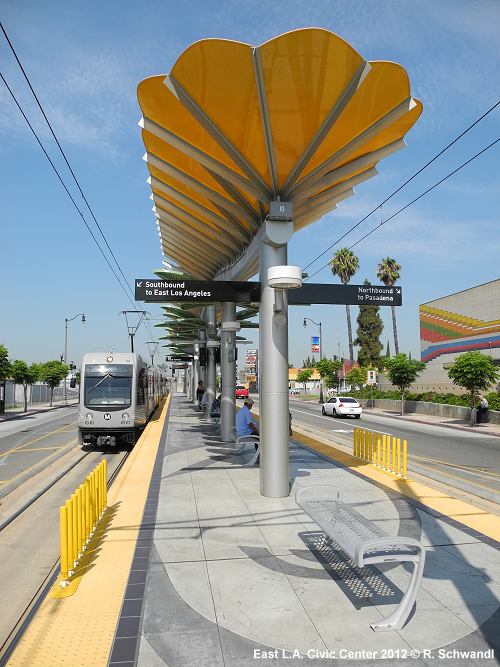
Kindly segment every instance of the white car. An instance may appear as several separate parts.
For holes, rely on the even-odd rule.
[[[338,396],[330,398],[327,402],[322,405],[322,415],[339,416],[352,416],[358,419],[361,417],[362,412],[362,408],[355,398]]]

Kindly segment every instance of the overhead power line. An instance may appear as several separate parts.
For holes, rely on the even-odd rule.
[[[484,148],[437,182],[385,220],[381,222],[349,247],[349,250],[357,245],[385,224],[394,218],[413,204],[433,190],[441,184],[488,150],[500,141],[500,137],[499,137]],[[315,272],[307,277],[308,280],[325,268],[329,266],[330,261]]]
[[[125,287],[132,296],[134,302],[135,296],[130,287],[128,280],[123,271],[98,221],[90,204],[87,199],[79,182],[60,143],[28,76],[4,27],[0,20],[0,27],[8,44],[31,91],[64,160],[79,191],[81,196],[91,215],[105,243],[108,250],[125,282]],[[13,93],[2,75],[4,82],[17,105],[38,141],[43,150],[57,174],[66,191],[71,198],[81,217],[111,269],[112,268],[110,263],[104,253],[87,223],[84,217],[63,181],[52,161],[46,152]],[[145,322],[151,336],[155,337],[148,322]],[[115,276],[123,290],[123,285],[113,269],[112,269]],[[126,292],[128,300],[132,302],[130,298]]]
[[[100,245],[95,235],[86,220],[83,214],[65,183],[54,163],[50,157],[37,134],[23,110],[13,92],[2,73],[0,71],[0,76],[7,89],[34,136],[36,140],[57,176],[64,189],[92,237],[108,266],[110,268],[126,296],[131,302],[134,305],[128,293],[125,289],[120,279]]]
[[[446,146],[429,160],[429,161],[420,168],[401,185],[365,216],[329,246],[320,254],[301,270],[305,271],[313,264],[347,236],[392,198],[408,184],[443,154],[497,107],[500,105],[500,101],[497,102],[465,129]]]

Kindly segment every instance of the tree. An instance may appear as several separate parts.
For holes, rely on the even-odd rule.
[[[336,252],[330,261],[330,264],[333,275],[337,275],[345,286],[356,272],[359,267],[359,258],[348,248],[344,247]],[[346,313],[348,332],[350,362],[354,362],[354,357],[350,311],[349,305],[346,305]]]
[[[2,344],[0,344],[0,382],[6,383],[4,381],[10,377],[11,367],[8,357],[8,351],[6,347]],[[5,385],[4,383],[2,398],[0,402],[0,413],[4,412],[5,406],[4,404],[5,400]]]
[[[393,286],[400,277],[401,265],[398,264],[394,258],[387,257],[379,263],[377,273],[377,278],[384,284],[389,287]],[[395,349],[396,356],[399,354],[398,334],[397,333],[396,315],[395,306],[391,306]]]
[[[11,371],[11,377],[14,383],[22,385],[24,393],[24,412],[27,412],[27,395],[28,387],[38,380],[40,372],[40,368],[38,364],[32,364],[29,366],[23,360],[16,360],[12,362]]]
[[[379,339],[383,329],[383,323],[379,314],[379,307],[374,305],[363,305],[359,307],[359,313],[357,319],[357,336],[353,344],[360,346],[358,354],[358,363],[362,366],[372,366],[376,365],[380,357],[383,346]],[[366,279],[363,284],[368,285],[372,284]]]
[[[40,379],[46,383],[50,387],[51,391],[50,406],[52,406],[54,388],[58,386],[62,380],[66,377],[69,371],[69,366],[61,361],[53,360],[42,365],[40,369]]]
[[[8,351],[6,347],[2,344],[0,344],[0,382],[10,378],[11,366],[8,357]]]
[[[453,364],[448,370],[448,375],[453,383],[466,389],[469,395],[469,399],[471,410],[470,420],[473,427],[475,421],[473,408],[475,408],[478,399],[479,393],[486,390],[498,380],[499,372],[494,365],[492,358],[477,351],[470,351],[464,353],[457,357]]]
[[[339,360],[333,360],[324,358],[316,363],[316,368],[324,381],[326,386],[329,388],[338,386],[339,380],[338,374],[342,366],[342,362]]]
[[[307,368],[300,370],[297,374],[297,376],[296,381],[300,383],[304,383],[305,393],[307,397],[307,388],[306,384],[310,379],[313,373],[312,369],[308,368]]]
[[[354,385],[362,386],[366,384],[367,378],[367,368],[363,367],[352,367],[346,375],[346,379],[349,384]]]
[[[391,383],[399,389],[401,393],[401,415],[404,415],[404,398],[406,390],[408,389],[425,367],[425,363],[417,360],[409,359],[404,353],[400,353],[386,362],[387,373]]]

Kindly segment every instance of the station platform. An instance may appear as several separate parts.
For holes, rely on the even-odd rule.
[[[279,665],[348,665],[356,664],[429,665],[439,658],[439,665],[495,665],[500,655],[500,518],[427,487],[397,481],[314,439],[294,432],[290,446],[292,492],[288,498],[270,499],[259,495],[259,469],[246,467],[245,460],[219,439],[218,428],[196,412],[184,395],[176,394],[147,428],[113,485],[108,496],[109,511],[89,564],[72,596],[45,599],[8,662],[9,666],[38,667],[153,667]],[[415,611],[401,631],[375,634],[369,626],[389,613],[406,589],[410,574],[404,566],[394,564],[358,569],[297,506],[293,498],[298,487],[329,484],[342,490],[343,499],[390,534],[423,538],[428,555]]]

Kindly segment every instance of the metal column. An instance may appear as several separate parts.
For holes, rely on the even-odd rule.
[[[260,248],[260,262],[259,271],[261,286],[259,348],[260,394],[259,398],[261,447],[260,462],[261,473],[260,478],[261,494],[268,497],[285,497],[289,495],[289,431],[288,376],[288,336],[287,295],[285,290],[283,297],[283,306],[280,313],[275,313],[276,290],[267,286],[267,272],[270,267],[287,264],[287,244],[276,246],[263,243]]]
[[[206,388],[207,394],[207,412],[209,415],[212,404],[215,399],[216,385],[216,376],[215,349],[207,346],[207,384]],[[215,340],[216,326],[215,306],[209,306],[206,311],[207,331],[207,339]]]
[[[198,337],[200,342],[199,347],[203,347],[206,351],[205,345],[206,337],[205,329],[201,329],[198,333]],[[201,380],[206,388],[206,365],[204,366],[199,366],[199,380]]]
[[[194,344],[193,369],[193,388],[192,401],[197,405],[196,391],[198,387],[199,377],[199,349],[200,347],[198,343]]]
[[[236,322],[236,304],[233,302],[222,303],[221,359],[221,438],[223,442],[231,442],[233,432],[235,425],[235,399],[236,377],[236,332],[223,331],[223,322]]]

